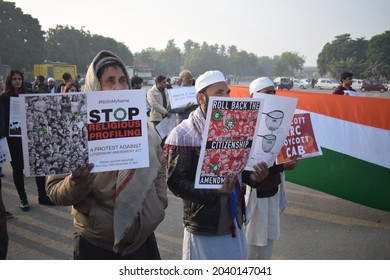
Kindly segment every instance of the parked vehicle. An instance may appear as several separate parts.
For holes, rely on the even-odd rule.
[[[293,80],[288,77],[278,77],[274,79],[273,82],[277,90],[278,89],[285,89],[290,90],[293,86]]]
[[[310,79],[301,79],[300,81],[306,85],[306,88],[310,88],[311,87],[311,83]]]
[[[293,88],[295,88],[306,89],[308,86],[307,81],[306,83],[304,79],[300,80],[296,79],[293,79]]]
[[[390,83],[386,81],[382,83],[384,86],[386,91],[389,91],[390,85]]]
[[[360,89],[361,84],[363,80],[361,79],[352,79],[352,83],[351,87],[356,90]]]
[[[179,80],[180,80],[178,76],[175,76],[171,78],[171,84],[174,85],[178,85],[179,84]]]
[[[363,80],[360,86],[360,90],[364,92],[365,91],[377,91],[384,92],[386,89],[384,85],[379,82],[375,81],[367,80]]]
[[[147,81],[147,86],[153,86],[155,83],[155,79],[153,78]]]
[[[332,90],[336,88],[340,85],[340,83],[334,80],[326,78],[319,78],[315,86],[316,88],[321,89],[330,89]]]

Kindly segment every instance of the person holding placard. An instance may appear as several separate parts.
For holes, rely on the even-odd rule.
[[[274,241],[279,239],[280,235],[280,194],[279,185],[284,182],[284,170],[291,170],[295,168],[298,160],[294,160],[283,164],[275,164],[268,169],[269,173],[267,177],[254,189],[247,189],[246,200],[249,208],[248,201],[255,204],[250,206],[251,217],[247,217],[246,235],[248,246],[248,255],[249,259],[257,259],[270,260],[272,256],[273,245]],[[251,97],[257,92],[268,94],[276,94],[274,83],[268,77],[262,77],[255,80],[250,84],[249,89]]]
[[[197,105],[191,102],[187,104],[186,105],[186,106],[179,108],[179,109],[176,113],[176,124],[180,124],[183,120],[188,118],[189,114],[197,108]],[[189,70],[183,69],[179,74],[179,83],[181,87],[189,87],[193,86],[193,78],[192,74]]]
[[[90,173],[95,164],[91,163],[80,167],[67,176],[48,176],[47,193],[56,205],[72,205],[72,214],[74,218],[75,233],[74,238],[74,258],[78,260],[85,259],[117,260],[154,259],[161,259],[155,237],[154,231],[164,218],[168,201],[165,168],[166,170],[166,162],[161,146],[161,139],[157,134],[152,126],[147,125],[149,160],[149,167],[136,169],[118,170],[95,173]],[[126,90],[130,89],[130,81],[125,65],[119,57],[108,51],[101,51],[91,63],[86,75],[84,90],[88,92]]]
[[[0,137],[7,137],[7,140],[11,157],[11,163],[13,174],[13,180],[19,196],[20,202],[20,207],[22,211],[27,211],[30,209],[25,188],[23,171],[24,167],[22,147],[22,138],[15,135],[10,135],[10,122],[14,122],[10,120],[11,102],[11,97],[17,97],[21,94],[26,93],[24,85],[24,73],[18,70],[11,70],[8,74],[6,78],[5,91],[0,96]]]
[[[219,189],[200,189],[194,188],[198,162],[202,143],[202,135],[205,128],[207,108],[210,96],[229,97],[230,91],[224,76],[220,71],[207,71],[197,79],[195,84],[196,96],[199,107],[190,114],[188,118],[175,127],[168,136],[165,143],[166,153],[168,161],[168,169],[167,182],[170,189],[175,195],[183,199],[184,205],[183,221],[184,225],[184,232],[182,258],[186,260],[203,259],[212,259],[216,260],[227,259],[247,259],[247,253],[245,233],[242,182],[254,187],[268,175],[268,169],[265,161],[254,165],[254,171],[244,171],[240,174],[229,174],[225,176],[223,183]]]

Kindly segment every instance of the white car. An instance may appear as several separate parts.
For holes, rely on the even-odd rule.
[[[328,89],[333,90],[339,86],[340,84],[340,83],[334,80],[325,78],[319,78],[315,86],[316,88],[321,89]]]
[[[307,81],[306,83],[304,79],[300,80],[296,79],[293,79],[293,88],[295,88],[306,89],[308,86]]]
[[[153,79],[148,80],[147,83],[148,86],[153,86],[155,83],[154,77]]]
[[[363,80],[361,79],[352,79],[352,83],[351,87],[356,90],[360,90],[360,87]]]

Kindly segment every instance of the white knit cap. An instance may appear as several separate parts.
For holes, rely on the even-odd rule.
[[[54,82],[55,81],[54,78],[50,77],[47,79],[48,82],[53,81]]]
[[[214,71],[208,71],[201,75],[196,79],[195,86],[196,93],[200,92],[201,90],[210,85],[219,82],[226,82],[225,78],[222,72],[221,72],[217,70],[212,70]]]
[[[274,84],[268,77],[261,77],[252,81],[249,87],[250,94],[254,94],[254,93],[259,91],[263,89],[272,86],[273,88]]]

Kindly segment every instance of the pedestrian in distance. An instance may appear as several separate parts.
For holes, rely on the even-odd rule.
[[[349,72],[342,72],[340,76],[340,80],[341,84],[335,89],[334,88],[333,94],[342,95],[348,95],[348,91],[352,91],[356,92],[357,91],[352,88],[353,78],[353,74]]]

